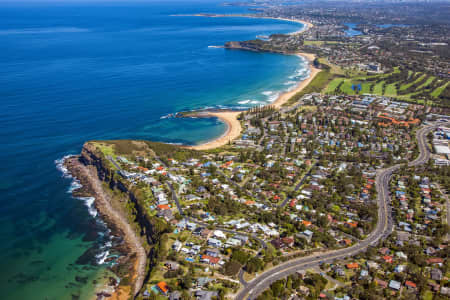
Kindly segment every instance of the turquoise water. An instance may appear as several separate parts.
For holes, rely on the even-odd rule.
[[[162,117],[178,111],[208,107],[246,107],[268,103],[281,91],[291,87],[307,75],[306,63],[297,57],[226,50],[207,47],[213,45],[223,45],[226,41],[251,39],[259,35],[297,31],[301,25],[282,21],[239,18],[176,17],[171,15],[203,12],[220,13],[246,12],[243,8],[222,7],[215,1],[179,2],[128,4],[119,3],[79,4],[12,4],[0,3],[0,136],[2,140],[0,147],[0,208],[1,212],[0,283],[3,299],[71,299],[74,295],[86,300],[92,293],[94,279],[101,280],[108,265],[103,263],[110,245],[107,230],[92,208],[92,199],[73,199],[68,192],[73,180],[56,167],[64,155],[79,153],[84,141],[94,139],[134,138],[186,144],[198,144],[219,136],[225,129],[225,125],[214,119],[175,119]]]

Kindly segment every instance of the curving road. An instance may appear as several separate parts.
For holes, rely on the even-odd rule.
[[[321,262],[330,263],[338,259],[343,259],[349,257],[366,250],[368,246],[377,244],[379,240],[387,237],[393,231],[393,223],[391,214],[389,188],[389,182],[393,173],[400,168],[400,164],[387,168],[378,170],[376,177],[376,184],[378,207],[378,221],[375,230],[371,232],[367,238],[352,246],[344,249],[333,250],[291,260],[278,265],[263,273],[245,285],[243,289],[236,295],[235,299],[240,300],[247,299],[251,300],[255,299],[274,282],[294,273],[298,271],[310,268],[316,266]],[[408,164],[410,166],[418,166],[428,161],[430,157],[430,153],[426,141],[426,135],[440,125],[439,124],[426,126],[417,131],[416,135],[420,154],[416,159]]]

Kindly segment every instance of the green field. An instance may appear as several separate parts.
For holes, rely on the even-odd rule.
[[[317,41],[305,40],[304,43],[304,45],[308,45],[321,46],[325,44],[337,44],[341,42],[335,41]]]
[[[434,76],[418,72],[414,72],[410,70],[401,70],[395,67],[392,72],[388,73],[364,76],[352,76],[348,73],[335,75],[334,77],[322,91],[324,94],[343,94],[347,95],[364,94],[371,94],[388,96],[397,98],[401,100],[417,102],[422,103],[426,100],[431,100],[435,102],[440,102],[446,106],[450,106],[448,98],[449,81],[445,79],[439,79]],[[354,91],[352,88],[353,85],[361,85],[361,91]]]
[[[450,82],[446,82],[446,83],[439,87],[434,90],[431,94],[433,97],[438,97],[444,90],[444,89],[448,87]]]
[[[370,94],[394,97],[400,100],[422,104],[426,102],[450,107],[450,84],[448,79],[439,79],[432,75],[401,69],[398,67],[393,68],[392,72],[370,75],[362,71],[343,69],[336,65],[330,63],[324,58],[319,58],[318,61],[322,65],[322,69],[311,82],[311,83],[300,92],[293,96],[285,105],[290,105],[294,103],[304,95],[316,92],[332,95],[345,95]],[[351,89],[353,85],[361,85],[361,91],[356,91]],[[323,41],[308,41],[311,45],[320,43]]]

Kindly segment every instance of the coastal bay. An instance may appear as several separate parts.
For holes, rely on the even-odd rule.
[[[227,126],[226,131],[219,137],[200,145],[193,146],[190,148],[197,150],[208,150],[223,146],[231,142],[239,137],[242,129],[238,116],[242,113],[240,112],[204,112],[205,116],[215,117],[224,122]],[[298,55],[308,60],[310,73],[307,78],[299,82],[295,89],[282,93],[271,105],[276,108],[279,109],[288,102],[291,97],[300,92],[311,82],[320,71],[320,69],[314,67],[312,63],[315,59],[315,55],[307,53],[298,53]]]

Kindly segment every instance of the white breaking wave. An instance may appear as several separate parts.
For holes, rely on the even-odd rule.
[[[66,167],[64,165],[65,160],[73,156],[74,155],[67,155],[63,157],[63,158],[55,160],[56,168],[60,171],[62,172],[64,178],[69,178],[73,179],[67,191],[67,193],[71,193],[75,190],[81,188],[82,186],[78,179],[74,178],[70,173]],[[93,197],[74,197],[77,199],[84,201],[85,205],[88,207],[88,211],[91,216],[95,218],[98,214],[98,212],[93,204],[94,204],[95,198]]]
[[[77,199],[84,201],[84,204],[88,207],[88,211],[91,216],[95,218],[98,214],[98,212],[94,205],[95,199],[94,197],[77,197]]]
[[[100,253],[95,256],[97,260],[97,264],[99,264],[100,265],[105,263],[106,259],[107,259],[109,254],[109,250],[106,250]]]
[[[272,91],[263,91],[262,94],[266,96],[270,96],[274,94],[276,92]]]
[[[100,265],[105,264],[110,252],[111,247],[113,246],[110,237],[111,229],[107,228],[106,224],[102,219],[98,218],[98,212],[94,205],[95,197],[73,197],[76,199],[83,201],[88,210],[88,213],[100,224],[105,228],[104,232],[100,231],[99,235],[101,238],[99,242],[101,243],[100,248],[101,253],[95,255],[96,263]],[[74,155],[67,155],[62,158],[55,160],[56,168],[62,172],[64,178],[72,178],[72,181],[69,187],[67,192],[71,193],[75,190],[82,187],[82,186],[78,179],[74,178],[67,169],[64,165],[65,160],[73,156]]]
[[[253,100],[241,100],[243,101],[239,101],[238,104],[247,104],[251,102]]]
[[[71,184],[68,190],[67,189],[67,193],[71,193],[70,194],[75,190],[81,188],[82,186],[79,182],[78,180],[74,179],[71,183]]]
[[[183,145],[183,143],[175,142],[165,142],[166,144],[177,145]],[[194,118],[196,117],[192,117],[190,118]]]
[[[56,168],[62,173],[64,178],[72,178],[72,176],[68,170],[64,165],[65,160],[73,156],[74,155],[67,155],[63,157],[63,158],[55,160]]]
[[[262,104],[263,102],[255,100],[254,100],[249,103],[253,104]]]
[[[271,93],[267,93],[265,94],[267,97],[267,101],[269,102],[273,102],[279,97],[280,93],[281,92],[268,91]]]
[[[261,104],[265,103],[257,100],[246,99],[248,100],[243,100],[238,102],[238,104],[242,105],[249,104]],[[245,107],[247,107],[246,105]]]

